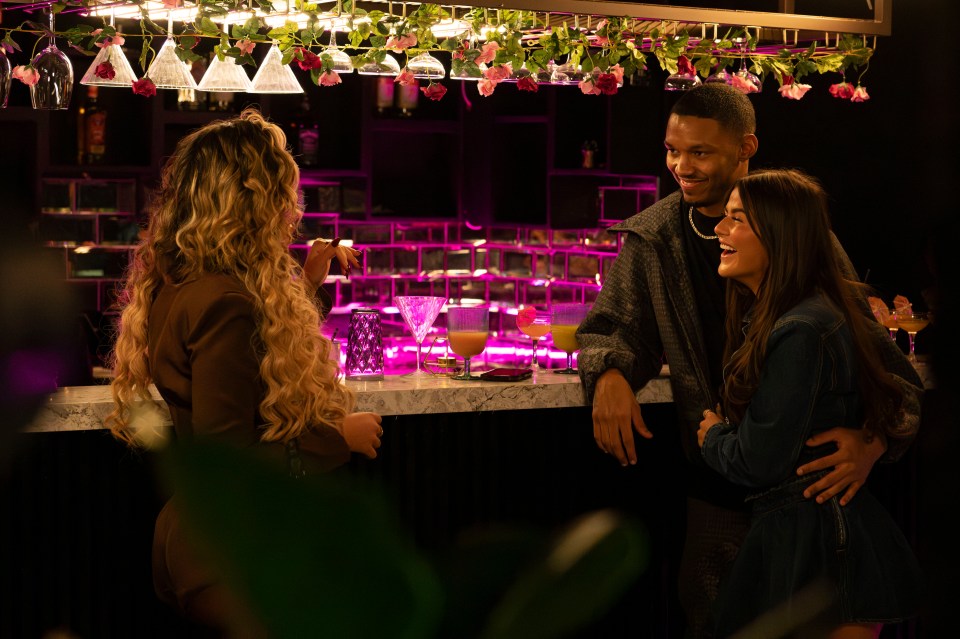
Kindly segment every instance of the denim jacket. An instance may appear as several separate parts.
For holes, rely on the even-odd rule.
[[[736,484],[757,488],[775,485],[795,474],[796,466],[831,451],[805,446],[806,440],[814,434],[838,426],[860,429],[862,421],[862,406],[858,386],[858,364],[851,334],[843,314],[823,296],[813,296],[800,303],[777,320],[767,342],[767,351],[759,383],[742,421],[736,425],[722,425],[709,429],[701,452],[708,465]]]

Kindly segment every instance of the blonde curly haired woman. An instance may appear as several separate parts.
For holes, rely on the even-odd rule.
[[[302,214],[298,201],[299,170],[287,149],[284,132],[252,109],[237,117],[212,123],[184,137],[163,169],[161,187],[154,200],[147,233],[136,250],[123,293],[120,328],[113,355],[115,408],[108,420],[114,436],[134,447],[139,443],[131,415],[149,395],[149,384],[155,384],[170,410],[177,441],[209,438],[256,449],[279,464],[292,460],[314,470],[329,470],[347,461],[352,451],[376,458],[382,432],[380,416],[371,413],[354,413],[354,395],[338,381],[338,363],[329,357],[332,345],[319,331],[321,316],[316,295],[335,257],[343,267],[358,266],[356,250],[329,242],[315,242],[302,268],[287,250]],[[153,568],[158,597],[208,625],[221,626],[229,596],[186,544],[172,500],[159,514],[154,534]]]

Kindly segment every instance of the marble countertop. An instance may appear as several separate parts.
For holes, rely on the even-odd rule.
[[[421,379],[405,376],[388,376],[382,381],[345,381],[346,385],[356,393],[357,411],[371,411],[385,416],[528,409],[577,407],[587,405],[584,391],[577,375],[559,375],[544,371],[527,380],[516,382],[460,381],[441,376],[431,376]],[[103,420],[113,408],[109,385],[62,388],[52,395],[26,432],[55,432],[104,429]],[[639,403],[668,403],[673,400],[665,366],[664,372],[637,393]],[[169,415],[156,389],[152,388],[153,396],[160,401],[169,421]]]

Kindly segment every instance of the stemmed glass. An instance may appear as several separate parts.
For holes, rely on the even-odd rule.
[[[915,364],[917,361],[915,354],[914,344],[916,334],[925,328],[929,323],[929,318],[927,313],[919,312],[913,312],[909,313],[898,313],[896,316],[898,326],[909,334],[909,353],[908,358],[910,362]]]
[[[52,110],[61,110],[69,108],[73,85],[73,68],[68,57],[56,47],[54,35],[54,14],[51,8],[49,18],[50,33],[48,46],[39,53],[32,61],[32,65],[37,71],[39,79],[35,84],[30,86],[31,101],[33,109]]]
[[[537,347],[540,339],[550,332],[551,328],[551,318],[549,313],[538,309],[534,306],[528,305],[520,306],[516,321],[518,329],[524,334],[532,338],[532,367],[536,370],[542,370],[537,357]]]
[[[477,380],[481,377],[470,375],[470,359],[483,351],[486,345],[489,329],[489,308],[484,306],[449,306],[447,312],[447,332],[450,350],[464,358],[464,366],[463,373],[452,378],[458,380]]]
[[[421,368],[421,347],[427,333],[435,321],[443,305],[446,301],[446,297],[432,296],[396,296],[394,300],[407,326],[416,340],[417,348],[416,370],[408,375],[419,377],[427,376],[429,374]]]
[[[576,332],[587,313],[589,307],[581,303],[565,303],[554,305],[552,311],[552,326],[553,342],[555,346],[566,352],[567,356],[566,368],[553,371],[557,374],[578,374],[577,369],[573,368],[573,353],[580,348],[576,338]]]
[[[890,312],[887,316],[881,323],[888,329],[892,341],[896,341],[897,332],[899,328],[898,317],[895,312]]]

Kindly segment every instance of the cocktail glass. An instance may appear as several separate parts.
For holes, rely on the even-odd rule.
[[[394,300],[407,326],[415,338],[417,346],[417,353],[416,370],[408,375],[419,377],[427,376],[429,374],[421,368],[421,347],[427,333],[434,323],[443,305],[446,301],[446,297],[432,296],[396,296]]]
[[[896,313],[890,312],[887,316],[881,323],[888,329],[891,340],[895,341],[899,326]]]
[[[587,305],[580,303],[562,303],[553,305],[552,312],[552,332],[554,345],[558,348],[565,351],[567,355],[566,368],[553,371],[557,374],[578,374],[577,369],[573,368],[573,353],[580,348],[576,338],[576,332],[589,310]]]
[[[537,347],[540,339],[550,332],[551,328],[551,317],[549,313],[532,305],[524,305],[520,307],[517,316],[517,326],[520,331],[532,339],[532,367],[536,370],[542,370],[537,357]]]
[[[917,333],[926,328],[930,321],[927,313],[919,312],[913,312],[909,313],[898,313],[896,316],[898,326],[909,334],[909,353],[908,358],[914,365],[917,361],[915,354],[915,337]]]
[[[470,359],[484,351],[489,331],[489,308],[484,306],[449,306],[447,310],[447,335],[450,349],[456,354],[464,358],[464,366],[463,373],[452,378],[458,380],[477,380],[481,378],[470,375]]]

